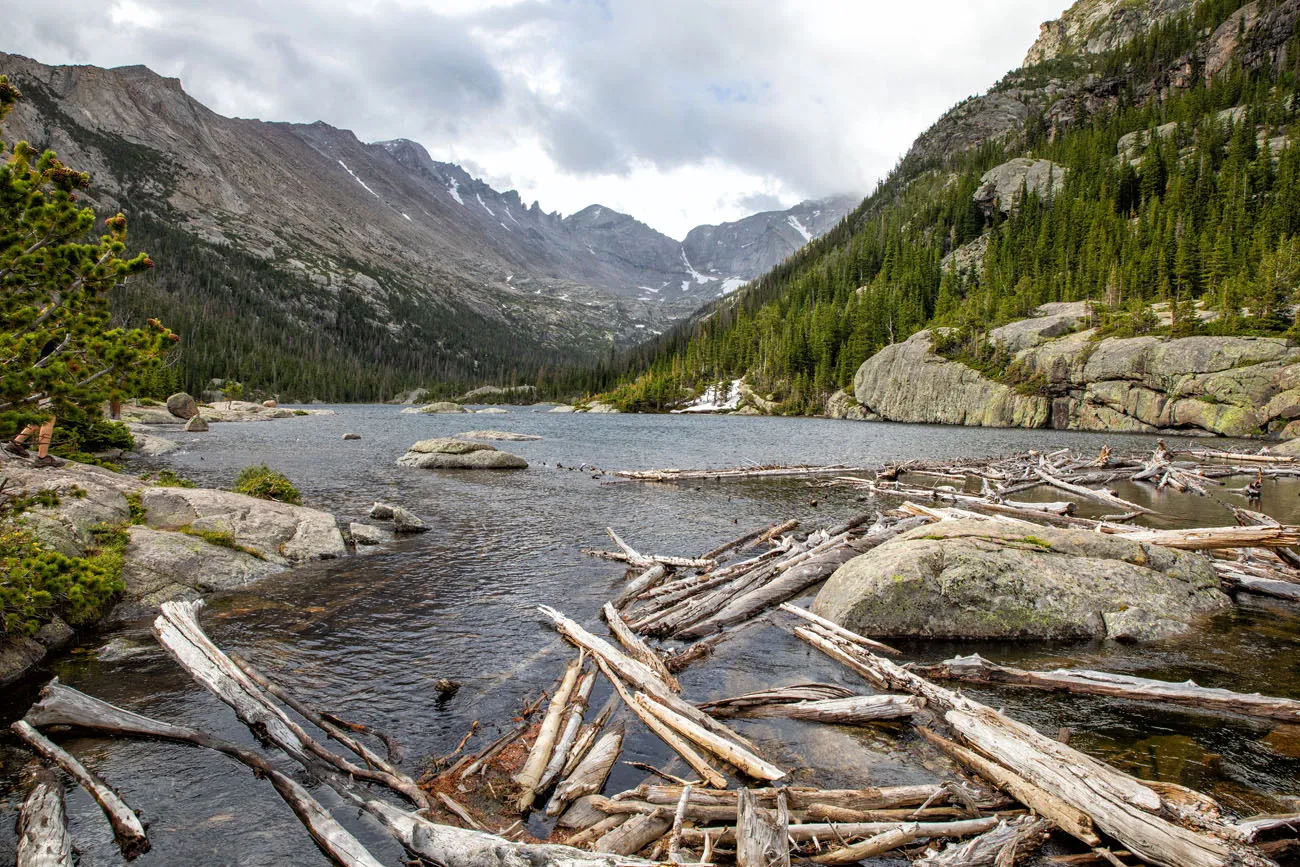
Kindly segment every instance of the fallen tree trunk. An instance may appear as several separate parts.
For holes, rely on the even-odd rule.
[[[46,760],[58,766],[75,779],[92,797],[99,805],[113,830],[115,840],[124,857],[130,860],[151,849],[146,831],[135,812],[123,802],[120,796],[102,780],[83,766],[77,759],[49,740],[24,720],[17,720],[9,726],[17,736]]]
[[[621,725],[601,737],[569,776],[558,785],[545,811],[548,816],[558,816],[569,803],[584,795],[598,793],[603,786],[621,751],[624,738],[624,731]]]
[[[870,837],[909,825],[916,825],[917,837],[926,838],[964,837],[981,834],[995,827],[999,821],[996,817],[989,817],[949,822],[927,823],[889,822],[845,823],[815,823],[795,824],[788,827],[788,837],[797,842],[805,842],[814,839],[845,839]],[[707,834],[715,844],[734,844],[736,840],[735,826],[685,829],[683,835],[685,841],[692,844],[699,844]]]
[[[613,601],[614,607],[621,609],[640,594],[654,587],[667,576],[667,568],[661,564],[655,564],[646,570],[636,578],[628,582],[626,586]]]
[[[35,774],[35,784],[22,805],[18,822],[17,867],[72,867],[71,839],[68,833],[63,783],[50,771],[42,766]]]
[[[892,851],[908,844],[916,839],[918,829],[916,823],[910,823],[874,836],[855,844],[816,856],[811,859],[814,863],[831,865],[852,864]]]
[[[740,789],[738,801],[738,814],[736,827],[737,847],[736,859],[738,867],[789,867],[790,863],[788,837],[789,815],[784,794],[778,791],[776,812],[770,812],[759,807],[754,796],[748,789]]]
[[[1160,817],[1167,807],[1161,797],[1135,779],[968,698],[938,686],[846,640],[836,656],[875,683],[921,696],[942,712],[944,720],[963,740],[1036,786],[1089,816],[1098,829],[1118,840],[1146,861],[1165,867],[1227,867],[1240,864],[1262,867],[1273,863],[1256,851],[1202,831],[1185,828]],[[1234,834],[1225,824],[1222,829],[1225,838]]]
[[[884,720],[907,719],[924,707],[924,700],[912,696],[880,695],[865,696],[840,694],[817,697],[818,692],[829,692],[820,684],[808,684],[782,690],[770,690],[707,703],[700,706],[715,715],[727,717],[734,716],[800,719],[834,724],[861,725]],[[842,688],[834,687],[835,691],[842,692]]]
[[[917,867],[1011,867],[1041,847],[1049,835],[1050,823],[1044,820],[1025,816],[1000,824],[991,830],[973,839],[960,843],[951,844],[942,851],[927,856],[916,862]]]
[[[948,797],[949,791],[940,784],[917,785],[856,789],[819,789],[810,787],[758,788],[748,790],[765,806],[774,807],[779,791],[786,795],[790,810],[805,811],[816,805],[829,805],[845,809],[872,811],[913,807],[927,803],[943,803]],[[675,805],[680,797],[682,786],[646,784],[618,795],[620,799],[639,799],[657,805]],[[729,806],[733,811],[737,804],[737,790],[696,790],[692,794],[692,804],[701,805]]]
[[[567,763],[570,749],[574,746],[596,677],[596,671],[592,670],[583,676],[567,709],[563,727],[554,745],[547,765],[535,787],[536,791],[544,791],[557,779]]]
[[[602,609],[603,616],[615,637],[623,646],[631,657],[641,662],[651,669],[667,687],[677,693],[681,692],[680,684],[667,668],[662,658],[657,654],[638,636],[629,628],[613,604],[607,602]]]
[[[1033,472],[1044,482],[1067,492],[1108,505],[1120,508],[1126,511],[1135,511],[1145,514],[1157,514],[1152,510],[1123,499],[1104,491],[1100,491],[1067,482],[1052,475],[1039,468],[1034,468]]]
[[[585,655],[580,651],[579,655],[568,664],[559,688],[555,692],[523,768],[513,777],[523,790],[515,804],[519,812],[527,812],[536,796],[539,783],[551,757],[562,720],[585,660]]]
[[[756,779],[770,781],[785,778],[786,772],[730,741],[712,733],[696,723],[642,693],[633,696],[634,703],[672,729]]]
[[[805,620],[846,640],[860,645],[865,649],[897,656],[901,656],[901,651],[880,642],[869,639],[852,632],[806,609],[786,603],[780,606],[780,610]]]
[[[1224,689],[1201,687],[1192,682],[1176,683],[1098,671],[1062,669],[1044,672],[1036,672],[996,665],[974,654],[966,657],[957,657],[938,664],[907,667],[922,676],[935,679],[980,683],[1005,684],[1050,690],[1174,704],[1196,708],[1230,712],[1291,722],[1300,722],[1300,700],[1239,693]]]
[[[1283,548],[1300,544],[1300,526],[1255,526],[1235,527],[1231,526],[1175,530],[1158,530],[1123,528],[1102,524],[1099,528],[1102,533],[1115,535],[1131,541],[1184,550],[1211,550],[1248,547]]]
[[[279,771],[259,754],[219,739],[199,730],[158,721],[117,707],[60,684],[56,679],[43,689],[40,701],[29,710],[25,718],[33,727],[63,725],[94,730],[112,735],[151,738],[188,744],[221,752],[252,769],[256,775],[267,779],[300,820],[324,854],[337,864],[347,867],[382,867],[380,863],[310,795],[304,787]]]

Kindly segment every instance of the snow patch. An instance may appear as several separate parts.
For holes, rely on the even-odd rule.
[[[508,226],[506,226],[503,222],[499,222],[499,225],[508,232],[511,231]]]
[[[492,216],[494,217],[496,216],[492,210],[486,205],[481,197],[481,194],[476,193],[476,198],[478,202],[483,208],[486,211]]]
[[[671,411],[676,414],[687,413],[703,413],[733,411],[739,407],[741,379],[736,379],[729,382],[718,382],[706,388],[702,394],[682,407]]]
[[[363,181],[340,159],[338,161],[339,165],[343,167],[353,179],[357,181],[365,190],[377,198],[381,198],[378,194]]]
[[[810,242],[814,237],[803,224],[793,215],[788,215],[787,220],[788,224],[794,228],[804,238],[805,242]]]
[[[683,280],[681,286],[682,292],[689,292],[691,285],[691,280]]]
[[[647,286],[640,286],[636,288],[638,288],[646,292],[655,293],[657,294],[661,289]]]
[[[408,221],[412,221],[412,218],[404,212],[400,214]]]
[[[504,209],[507,217],[508,218],[517,225],[520,225],[517,219],[513,215],[508,205]]]
[[[450,185],[447,189],[448,192],[457,203],[463,206],[464,202],[458,192],[458,181],[454,178],[450,180]]]
[[[744,286],[748,281],[743,278],[733,276],[727,278],[723,281],[721,294],[729,294]]]
[[[694,268],[687,257],[683,247],[680,251],[682,261],[692,278],[699,283],[705,283],[710,282],[713,278],[699,272]]]

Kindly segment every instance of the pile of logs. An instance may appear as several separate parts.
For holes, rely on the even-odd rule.
[[[266,781],[293,810],[323,853],[343,867],[376,867],[380,862],[299,781],[304,775],[334,790],[347,805],[374,818],[417,862],[459,867],[607,867],[673,863],[787,866],[795,855],[819,864],[850,864],[884,855],[927,867],[1011,867],[1036,856],[1049,836],[1077,853],[1048,857],[1049,862],[1174,867],[1268,867],[1300,828],[1300,815],[1231,820],[1211,797],[1181,787],[1139,780],[939,683],[950,681],[1083,694],[1298,723],[1300,701],[1087,670],[1032,671],[993,664],[975,655],[926,666],[897,664],[898,651],[791,604],[848,559],[926,523],[959,519],[1075,526],[1209,555],[1229,587],[1257,592],[1272,581],[1300,592],[1300,564],[1288,548],[1300,541],[1300,530],[1231,504],[1238,527],[1154,530],[1127,522],[1153,511],[1095,486],[1123,478],[1206,495],[1227,474],[1290,469],[1290,460],[1207,452],[1184,453],[1199,462],[1180,461],[1162,445],[1150,458],[1032,454],[982,463],[897,465],[867,477],[835,480],[907,501],[798,537],[794,521],[756,530],[698,557],[643,554],[610,529],[615,551],[590,553],[628,564],[628,582],[602,610],[608,637],[547,605],[538,610],[573,649],[550,694],[527,704],[517,724],[491,743],[452,762],[475,732],[437,765],[440,774],[417,782],[403,770],[393,742],[370,728],[322,713],[237,655],[224,653],[201,629],[198,603],[166,602],[153,633],[176,662],[245,721],[267,750],[250,750],[207,733],[129,712],[53,681],[14,731],[49,765],[65,772],[99,802],[127,859],[149,849],[147,830],[117,793],[39,730],[69,726],[118,736],[166,740],[222,753]],[[727,722],[752,717],[778,717],[815,725],[887,726],[950,763],[949,779],[922,785],[845,789],[790,784],[789,772]],[[861,687],[806,682],[696,703],[685,698],[676,674],[731,635],[762,623],[779,624],[862,679]],[[19,866],[71,864],[61,778],[42,768],[22,809]],[[628,761],[652,775],[642,784],[612,795],[604,792],[632,726],[645,728],[681,763],[676,771]],[[1074,500],[1041,504],[1009,497],[1041,484],[1124,511],[1098,520],[1077,517]],[[511,820],[501,824],[458,800],[484,780]],[[533,811],[556,822],[550,841],[536,841],[521,820]],[[936,477],[962,486],[917,487],[908,477]]]

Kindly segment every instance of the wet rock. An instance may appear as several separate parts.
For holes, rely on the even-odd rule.
[[[425,532],[429,529],[420,518],[411,512],[399,506],[395,506],[392,510],[392,516],[394,524],[394,531],[398,534],[412,534]]]
[[[469,431],[457,434],[457,438],[470,439],[504,441],[534,441],[544,439],[538,435],[526,434],[489,429]]]
[[[341,436],[343,440],[359,440],[362,438],[359,433],[345,433]]]
[[[831,419],[868,420],[874,418],[873,414],[864,409],[846,389],[840,389],[831,395],[826,402],[826,416]],[[752,414],[758,414],[757,410]]]
[[[490,407],[474,411],[477,414],[507,414],[509,410],[497,407]]]
[[[199,408],[195,399],[186,392],[179,392],[167,397],[166,406],[169,413],[177,418],[185,420],[191,419],[199,414]]]
[[[401,466],[429,469],[520,469],[529,466],[524,459],[482,442],[473,442],[451,438],[435,438],[414,443],[396,463]]]
[[[585,411],[593,414],[611,414],[621,412],[617,408],[610,404],[601,402],[593,402]]]
[[[47,652],[45,647],[36,641],[25,636],[0,637],[0,686],[6,685],[20,678],[30,669],[42,661]]]
[[[74,637],[75,632],[68,624],[56,615],[51,621],[40,627],[35,636],[35,640],[49,650],[55,650],[63,647]]]
[[[1010,527],[989,522],[961,520],[921,527],[846,563],[835,572],[816,597],[813,611],[864,635],[902,635],[972,639],[1059,639],[1109,636],[1112,623],[1116,639],[1140,640],[1186,630],[1196,616],[1220,610],[1230,604],[1210,563],[1200,556],[1087,531]],[[1156,617],[1137,612],[1160,612]]]
[[[557,405],[550,410],[551,413],[571,413],[575,411],[575,407],[568,405]]]
[[[344,556],[347,550],[333,516],[314,509],[264,500],[229,492],[201,489],[167,488],[147,488],[141,493],[146,525],[152,529],[176,530],[186,526],[194,531],[208,531],[232,535],[238,545],[251,549],[271,563],[283,564]]]
[[[391,534],[383,528],[354,522],[349,525],[349,534],[356,546],[373,546],[383,544],[392,540]]]
[[[176,441],[142,431],[138,425],[128,425],[134,441],[133,450],[137,454],[148,457],[158,456],[178,449],[180,445]]]
[[[368,513],[370,518],[380,520],[392,520],[395,506],[377,501],[372,506]]]
[[[180,417],[172,414],[165,406],[143,406],[131,404],[121,407],[121,418],[123,422],[146,425],[170,424],[179,424]]]
[[[467,413],[470,411],[459,404],[447,401],[439,401],[424,405],[418,408],[418,412],[426,414],[448,414]]]
[[[102,662],[117,662],[143,656],[156,655],[159,649],[156,643],[151,640],[133,640],[129,638],[119,636],[112,639],[95,651],[96,658]]]
[[[123,564],[123,579],[126,586],[125,595],[143,609],[152,610],[166,600],[181,598],[195,598],[198,594],[239,587],[283,571],[288,567],[283,557],[278,563],[263,559],[239,549],[211,543],[197,536],[136,526],[130,528]],[[135,619],[121,616],[126,612],[137,610],[137,605],[128,605],[114,612],[114,619]]]
[[[209,431],[209,424],[205,419],[197,415],[186,422],[184,429],[187,432],[205,432]]]

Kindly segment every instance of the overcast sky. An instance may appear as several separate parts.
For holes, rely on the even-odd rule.
[[[421,141],[435,158],[458,162],[499,190],[517,188],[525,200],[567,214],[596,203],[627,212],[678,239],[696,224],[714,223],[838,192],[867,192],[947,106],[986,88],[1021,61],[1043,21],[1061,14],[1065,0],[512,0],[43,0],[5,17],[0,48],[49,63],[140,64],[181,79],[187,91],[219,113],[270,120],[327,121],[369,141],[403,137]]]

